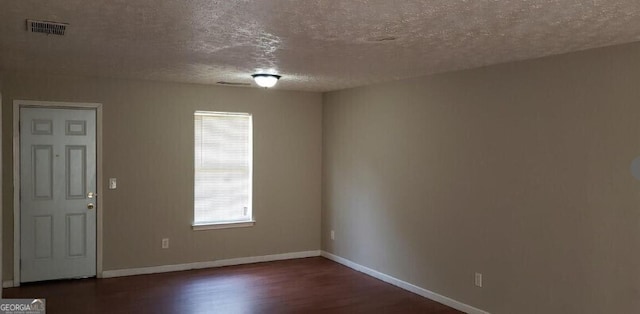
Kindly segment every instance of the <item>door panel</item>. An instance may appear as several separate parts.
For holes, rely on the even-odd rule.
[[[52,244],[53,236],[53,229],[52,222],[53,220],[51,215],[46,216],[38,216],[34,217],[35,233],[35,258],[40,259],[45,258],[51,258],[52,256],[53,242]]]
[[[20,208],[21,282],[27,282],[68,278],[90,277],[96,275],[96,199],[86,197],[89,192],[96,193],[96,110],[80,109],[20,108],[20,173],[21,187]],[[95,203],[94,207],[90,210],[87,203]]]
[[[41,200],[51,200],[53,196],[53,149],[52,145],[32,145],[33,180],[33,187],[34,199]]]
[[[68,145],[66,148],[66,165],[65,169],[66,179],[66,199],[83,199],[87,196],[86,189],[86,146],[72,146]]]
[[[67,216],[67,231],[66,236],[67,240],[66,247],[67,257],[86,257],[86,237],[87,239],[86,230],[86,214],[71,214]]]

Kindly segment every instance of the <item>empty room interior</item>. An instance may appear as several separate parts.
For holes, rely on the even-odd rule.
[[[640,313],[640,2],[636,0],[602,1],[548,0],[376,0],[148,1],[10,0],[0,2],[1,200],[1,263],[2,301],[38,299],[49,313],[577,313]]]

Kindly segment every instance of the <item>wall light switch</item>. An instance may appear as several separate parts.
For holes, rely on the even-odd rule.
[[[475,281],[474,279],[475,286],[480,287],[482,287],[482,274],[480,273],[475,273]]]
[[[331,240],[335,240],[335,234],[334,230],[331,230],[330,235]]]
[[[107,187],[111,190],[115,190],[117,187],[117,179],[115,178],[109,178],[109,187]]]

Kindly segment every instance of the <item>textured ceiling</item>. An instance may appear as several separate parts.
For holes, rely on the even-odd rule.
[[[221,81],[251,83],[250,74],[260,71],[273,71],[283,76],[276,89],[327,91],[428,74],[518,60],[640,40],[640,0],[410,0],[397,1],[383,0],[183,0],[179,1],[141,0],[108,0],[97,1],[75,0],[1,0],[0,5],[0,69],[10,71],[142,79],[211,84]],[[65,37],[26,32],[25,19],[52,20],[70,24]]]

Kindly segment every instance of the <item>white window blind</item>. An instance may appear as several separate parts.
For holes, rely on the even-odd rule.
[[[194,207],[194,225],[201,225],[252,221],[252,215],[252,118],[250,114],[239,113],[206,112],[196,111],[194,115],[195,129],[195,184]]]

